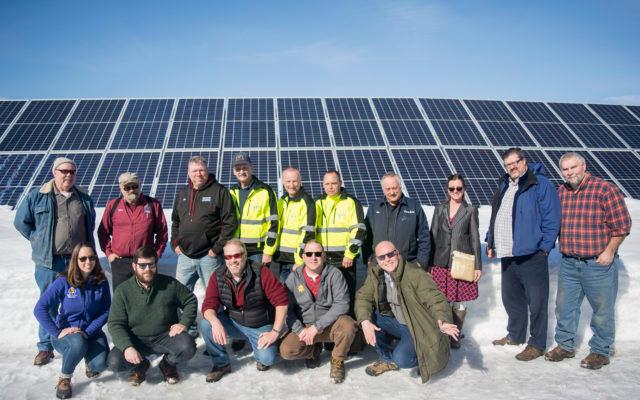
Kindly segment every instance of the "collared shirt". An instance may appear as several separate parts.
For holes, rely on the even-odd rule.
[[[407,324],[403,316],[402,312],[398,298],[397,291],[392,277],[389,273],[385,271],[384,275],[386,286],[387,301],[391,307],[393,314],[400,324],[405,325]]]
[[[305,283],[310,292],[312,293],[314,300],[317,299],[318,293],[320,286],[321,279],[321,275],[317,275],[314,279],[309,275],[306,267],[305,266],[303,270],[303,274],[305,281]]]
[[[494,232],[495,236],[495,245],[496,257],[500,258],[512,256],[513,240],[513,218],[512,214],[515,195],[518,189],[518,185],[520,178],[515,180],[509,179],[509,184],[503,196],[500,207],[496,215]]]
[[[587,173],[576,190],[567,184],[561,185],[558,190],[562,211],[562,220],[559,241],[560,252],[564,255],[585,258],[596,257],[603,252],[612,237],[629,235],[631,227],[631,218],[620,190],[614,185],[600,178]]]
[[[54,184],[54,193],[57,207],[54,234],[54,254],[58,255],[71,254],[75,245],[79,243],[87,241],[85,218],[85,210],[79,196],[74,187],[69,194],[63,194]]]

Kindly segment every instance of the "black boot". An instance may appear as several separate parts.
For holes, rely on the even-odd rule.
[[[457,349],[461,347],[460,339],[462,338],[462,329],[464,321],[466,314],[466,310],[463,310],[452,308],[453,321],[459,330],[459,339],[457,340],[451,338],[451,348]]]

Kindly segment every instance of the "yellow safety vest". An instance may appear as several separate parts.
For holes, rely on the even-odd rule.
[[[341,194],[329,197],[325,194],[316,201],[316,238],[324,247],[326,252],[335,257],[339,253],[343,253],[343,256],[353,260],[359,252],[364,240],[366,233],[366,226],[364,223],[364,216],[363,209],[359,201],[347,193],[342,189]]]
[[[240,188],[236,185],[230,191],[231,196],[235,206],[236,213],[239,223],[234,235],[247,245],[248,249],[256,248],[257,249],[263,248],[263,253],[272,256],[275,252],[277,241],[278,224],[277,203],[275,195],[272,189],[257,178],[253,177],[254,181],[252,189],[243,205],[243,209],[239,210],[240,199],[239,194]]]
[[[278,239],[278,248],[279,252],[293,258],[295,264],[300,266],[303,262],[301,256],[305,243],[315,237],[315,229],[316,215],[315,204],[309,195],[302,188],[301,191],[295,198],[290,198],[288,194],[283,195],[278,201],[278,211],[280,232]]]

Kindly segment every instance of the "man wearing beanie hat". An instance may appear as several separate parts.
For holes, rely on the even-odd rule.
[[[117,286],[132,276],[132,266],[133,256],[140,247],[152,247],[156,252],[157,258],[160,258],[166,246],[168,235],[167,225],[162,206],[158,200],[143,194],[140,180],[136,173],[124,172],[119,177],[119,187],[121,195],[107,202],[98,231],[100,246],[107,256],[112,269],[112,285],[114,293]]]
[[[32,249],[32,258],[35,264],[35,279],[41,295],[59,274],[66,270],[72,251],[76,244],[83,242],[93,243],[93,233],[95,225],[95,213],[93,200],[85,191],[75,185],[77,166],[73,160],[65,157],[59,157],[54,160],[52,169],[53,179],[32,190],[20,205],[15,215],[14,226],[22,235],[30,241]],[[50,336],[41,325],[39,329],[38,353],[34,360],[34,365],[46,365],[53,357],[53,349]],[[57,307],[50,310],[52,315],[57,314]]]

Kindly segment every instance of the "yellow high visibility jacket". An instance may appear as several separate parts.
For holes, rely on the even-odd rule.
[[[328,259],[336,262],[346,257],[353,260],[358,254],[366,235],[366,226],[364,222],[363,208],[358,200],[345,192],[343,187],[339,195],[329,196],[325,194],[316,200],[316,239],[324,246]]]
[[[246,245],[248,253],[262,252],[268,255],[273,255],[276,249],[278,228],[277,202],[276,197],[272,189],[254,176],[253,188],[244,203],[242,211],[239,209],[240,199],[240,188],[237,184],[231,188],[230,193],[235,206],[236,214],[239,223],[234,235],[234,237],[238,238]]]
[[[280,231],[278,237],[278,250],[279,252],[278,261],[283,264],[292,264],[301,265],[303,262],[301,256],[306,242],[315,238],[316,209],[314,202],[308,194],[302,188],[300,192],[296,197],[292,198],[287,194],[283,195],[278,201],[278,207],[279,225]]]

